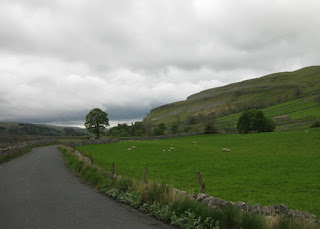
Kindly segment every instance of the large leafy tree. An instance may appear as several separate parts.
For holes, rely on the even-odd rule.
[[[251,131],[259,133],[262,132],[271,132],[275,129],[275,125],[272,119],[265,117],[262,111],[259,111],[255,109],[251,109],[243,112],[238,120],[237,128],[240,133],[246,133],[244,134],[251,132]]]
[[[94,134],[99,138],[100,136],[101,131],[106,128],[109,124],[108,115],[106,112],[104,112],[98,108],[94,108],[87,114],[86,119],[85,126],[88,131]]]

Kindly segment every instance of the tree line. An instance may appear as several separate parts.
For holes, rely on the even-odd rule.
[[[173,123],[169,129],[165,123],[161,123],[157,125],[154,125],[146,120],[134,122],[130,125],[126,124],[120,124],[105,131],[106,128],[109,124],[108,114],[97,108],[91,110],[87,116],[85,125],[88,131],[95,135],[98,139],[101,134],[108,136],[117,137],[146,136],[155,136],[169,134],[174,134],[192,131],[190,126],[198,123],[202,123],[204,127],[204,134],[213,134],[218,132],[216,125],[216,118],[215,113],[203,114],[198,114],[187,118],[186,124],[183,129],[180,122]],[[263,132],[272,132],[275,128],[275,124],[272,119],[264,116],[263,112],[256,109],[251,109],[243,112],[238,120],[237,127],[238,132],[245,134],[252,132],[258,133]]]

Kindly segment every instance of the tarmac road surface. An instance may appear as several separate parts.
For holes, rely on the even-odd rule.
[[[48,146],[44,147],[35,148],[30,152],[20,157],[0,165],[0,228],[3,229],[21,228],[25,229],[48,228],[101,228],[120,229],[172,228],[171,226],[163,223],[134,209],[120,203],[106,196],[100,194],[76,177],[66,166],[57,146]]]

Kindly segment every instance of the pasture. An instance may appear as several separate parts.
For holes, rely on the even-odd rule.
[[[189,137],[156,140],[122,141],[113,144],[81,146],[77,148],[87,154],[91,154],[96,164],[110,171],[112,162],[115,162],[117,174],[126,177],[142,180],[144,168],[148,166],[148,180],[170,184],[176,188],[193,193],[199,193],[200,189],[197,176],[197,170],[202,172],[208,194],[227,200],[248,202],[252,204],[269,205],[286,203],[291,209],[306,211],[320,216],[320,128],[313,129],[243,135],[235,134],[202,135]],[[230,148],[231,152],[221,152],[224,147]],[[136,149],[129,150],[134,145]],[[171,147],[175,149],[169,151]]]

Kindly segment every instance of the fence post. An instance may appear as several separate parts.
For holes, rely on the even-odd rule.
[[[146,185],[148,183],[147,180],[147,173],[148,169],[149,168],[145,167],[143,177],[143,181]]]
[[[89,154],[89,158],[91,163],[94,163],[93,159],[91,154]],[[81,152],[82,155],[85,155],[83,154],[85,153]]]
[[[112,178],[115,178],[116,176],[115,164],[116,163],[112,162]]]
[[[204,181],[202,175],[200,171],[197,172],[200,185],[202,193],[206,194],[206,191]]]

